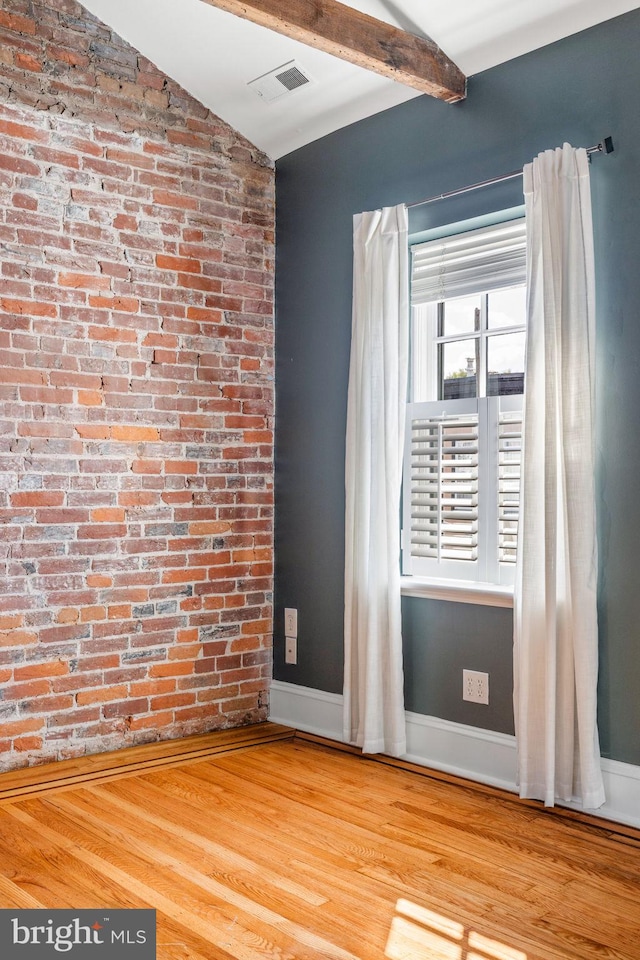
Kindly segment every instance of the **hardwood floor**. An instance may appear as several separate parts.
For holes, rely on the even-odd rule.
[[[447,783],[292,737],[280,728],[280,739],[253,744],[229,738],[222,752],[176,754],[148,769],[135,756],[123,772],[95,758],[96,776],[80,785],[78,766],[38,793],[34,771],[0,776],[0,832],[0,907],[151,907],[157,909],[158,957],[162,960],[483,960],[640,960],[640,836],[557,817],[493,791]]]

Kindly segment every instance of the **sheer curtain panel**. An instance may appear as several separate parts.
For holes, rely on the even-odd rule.
[[[556,800],[577,800],[586,808],[598,808],[604,801],[597,727],[598,634],[596,604],[597,562],[594,486],[594,271],[589,169],[586,151],[565,145],[553,151],[546,151],[523,169],[527,230],[528,314],[521,505],[514,618],[514,697],[520,794],[553,806]]]
[[[354,262],[352,332],[348,398],[346,449],[344,738],[367,752],[400,756],[406,752],[400,598],[400,504],[409,337],[407,212],[404,205],[354,216]]]

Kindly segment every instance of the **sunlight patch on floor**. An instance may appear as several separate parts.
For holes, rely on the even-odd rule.
[[[521,951],[469,929],[460,923],[405,899],[398,899],[396,906],[396,912],[392,922],[385,951],[386,960],[527,960],[527,955]]]

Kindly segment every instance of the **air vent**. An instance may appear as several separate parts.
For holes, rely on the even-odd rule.
[[[290,61],[248,83],[251,88],[264,100],[270,102],[292,93],[304,86],[312,82],[311,78],[296,61]]]

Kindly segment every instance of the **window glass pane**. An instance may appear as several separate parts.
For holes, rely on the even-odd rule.
[[[477,381],[476,372],[478,364],[479,339],[472,338],[460,341],[455,341],[440,345],[441,369],[440,399],[451,399],[477,397]]]
[[[493,396],[523,393],[524,373],[525,333],[521,332],[487,337],[487,396]]]
[[[488,295],[488,329],[510,326],[525,325],[526,319],[526,287],[522,286],[493,292]]]
[[[472,333],[479,328],[480,296],[472,296],[449,300],[442,304],[444,318],[440,336],[450,336]]]

